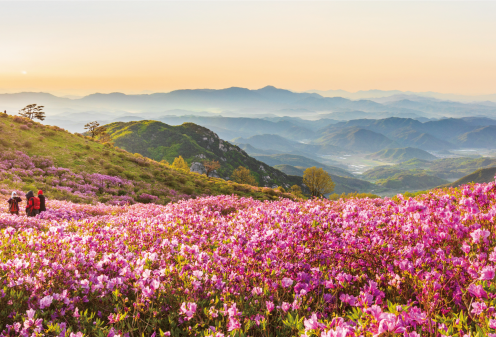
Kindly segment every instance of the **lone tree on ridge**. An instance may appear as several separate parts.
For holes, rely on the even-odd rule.
[[[36,104],[30,104],[25,107],[18,112],[20,116],[28,118],[32,120],[34,119],[38,119],[42,121],[45,119],[45,113],[43,110],[44,106],[40,106]]]
[[[315,166],[305,169],[303,177],[303,183],[309,187],[311,195],[314,196],[320,197],[324,195],[333,191],[335,187],[335,183],[331,179],[330,175],[321,168],[316,168]]]
[[[97,121],[87,123],[84,127],[84,129],[88,130],[88,132],[90,132],[92,138],[93,138],[98,135],[103,133],[106,132],[106,128],[100,125]]]

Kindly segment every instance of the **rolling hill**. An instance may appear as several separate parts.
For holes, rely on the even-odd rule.
[[[364,179],[374,181],[378,179],[386,179],[393,176],[398,173],[404,172],[408,172],[412,174],[424,173],[429,175],[451,180],[458,179],[479,169],[484,168],[492,167],[496,166],[496,158],[483,157],[477,158],[463,158],[443,158],[432,161],[417,159],[413,159],[390,166],[379,166],[372,169],[368,170],[361,175]]]
[[[426,174],[427,173],[420,173],[400,172],[391,177],[384,179],[377,180],[375,183],[379,186],[394,190],[400,191],[404,191],[423,190],[433,188],[443,184],[447,184],[447,181],[438,177]]]
[[[274,199],[274,192],[246,185],[242,185],[216,178],[208,178],[204,175],[175,170],[161,163],[107,144],[103,144],[81,135],[73,134],[55,126],[46,126],[24,118],[0,114],[0,131],[2,135],[0,139],[0,193],[9,193],[13,190],[26,192],[30,190],[36,191],[42,189],[49,199],[70,200],[74,202],[93,203],[97,202],[118,204],[140,202],[151,202],[164,204],[169,202],[204,195],[235,194],[262,199]]]
[[[285,154],[275,154],[273,155],[254,155],[253,157],[271,166],[284,165],[286,164],[289,165],[306,168],[315,166],[316,167],[321,167],[328,173],[342,176],[347,177],[353,177],[353,174],[346,170],[342,168],[330,165],[326,165],[312,159],[297,155]],[[339,165],[341,164],[335,162]]]
[[[420,149],[409,147],[405,148],[395,148],[385,149],[371,154],[366,156],[367,158],[380,161],[391,162],[402,162],[407,161],[414,158],[431,161],[437,158],[433,155]]]
[[[457,187],[465,184],[474,183],[484,183],[491,182],[495,180],[496,172],[496,167],[491,167],[489,168],[485,168],[477,170],[476,171],[457,180],[456,181],[445,186]]]
[[[322,144],[334,146],[340,148],[358,152],[374,152],[379,151],[385,148],[391,148],[398,147],[398,144],[393,141],[382,134],[358,127],[350,127],[352,128],[338,129],[329,129],[321,133],[322,136],[316,140],[316,144]]]
[[[461,135],[456,138],[456,142],[460,147],[469,148],[496,148],[496,125],[489,125],[465,133]]]
[[[228,179],[234,170],[240,166],[248,167],[261,186],[280,186],[289,187],[295,184],[301,185],[301,178],[289,176],[274,168],[251,157],[244,151],[237,146],[223,140],[210,130],[192,123],[185,123],[179,126],[172,126],[156,121],[138,121],[126,123],[120,122],[105,125],[108,133],[116,145],[128,151],[139,154],[157,161],[165,160],[171,163],[177,156],[182,156],[190,166],[194,162],[200,162],[205,159],[218,160],[222,167],[217,171],[220,177]]]

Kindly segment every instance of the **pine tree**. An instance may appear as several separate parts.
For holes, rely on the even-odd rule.
[[[34,119],[38,119],[42,121],[45,119],[45,113],[43,110],[44,106],[39,106],[36,104],[30,104],[25,107],[18,112],[20,116],[28,118],[32,120]]]
[[[105,132],[106,130],[106,128],[100,125],[97,121],[87,123],[84,127],[84,129],[88,130],[88,132],[90,132],[92,138],[93,138],[99,134]]]

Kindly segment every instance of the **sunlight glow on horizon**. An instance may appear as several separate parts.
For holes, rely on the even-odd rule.
[[[3,30],[0,34],[0,92],[41,91],[61,94],[82,95],[97,92],[122,92],[126,93],[163,92],[182,89],[242,87],[256,89],[269,85],[294,91],[342,89],[352,92],[372,89],[451,93],[471,95],[496,93],[496,22],[492,14],[496,12],[496,2],[98,2],[0,2]]]

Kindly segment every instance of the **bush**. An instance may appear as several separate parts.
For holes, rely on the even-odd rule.
[[[32,147],[32,143],[30,141],[26,141],[23,143],[23,147],[26,148],[30,148]]]
[[[89,164],[94,164],[96,163],[95,159],[91,157],[87,157],[86,160]]]
[[[380,198],[380,196],[370,193],[364,193],[353,192],[346,194],[347,193],[343,193],[340,195],[334,193],[330,195],[329,195],[328,199],[336,201],[337,200],[341,199],[345,200],[352,199],[362,199],[369,198],[371,199]]]
[[[14,116],[13,119],[14,122],[19,123],[25,122],[25,119],[19,116]]]
[[[30,129],[29,126],[24,124],[25,125],[21,125],[20,124],[19,129],[24,130],[29,130]]]
[[[189,195],[194,193],[194,188],[193,188],[189,186],[186,186],[182,188],[182,190],[185,194],[189,194]]]
[[[42,131],[41,134],[46,137],[50,137],[55,136],[55,132],[51,131]]]
[[[123,172],[123,173],[128,179],[133,180],[136,178],[135,174],[131,172],[125,171],[127,172]]]
[[[144,179],[147,179],[148,180],[153,178],[151,175],[145,172],[144,172],[140,174],[140,177]]]

